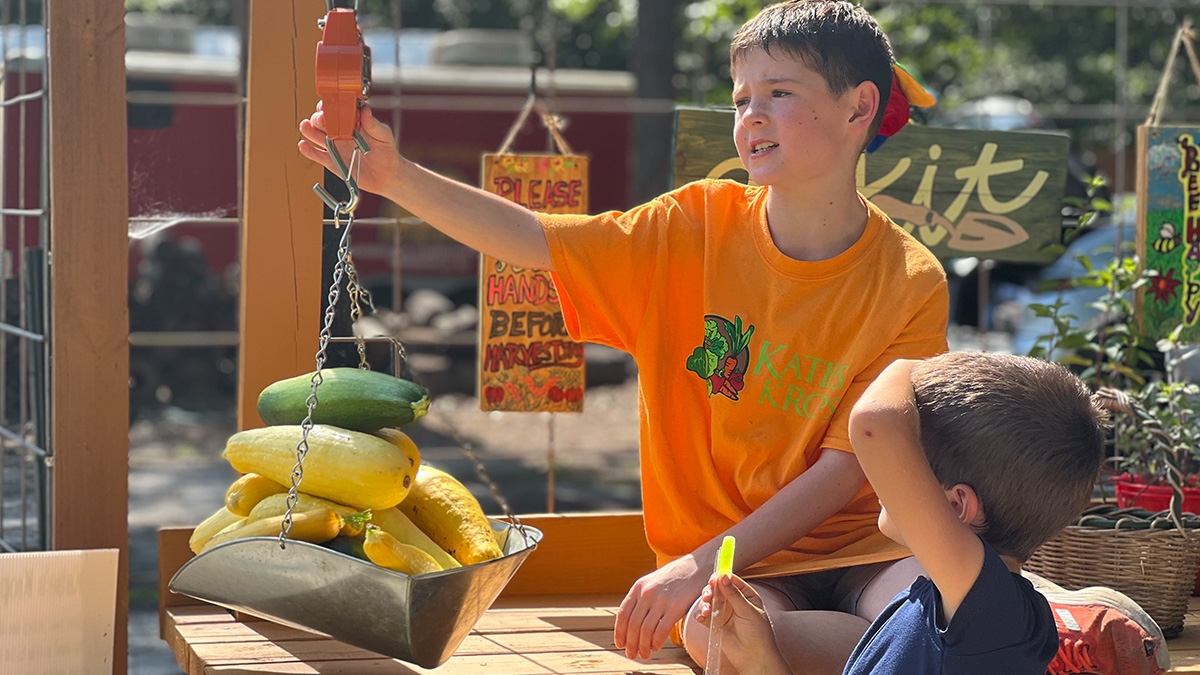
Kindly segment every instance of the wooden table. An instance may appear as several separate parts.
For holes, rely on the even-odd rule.
[[[160,531],[160,603],[161,635],[171,646],[186,675],[316,674],[327,675],[408,675],[427,672],[439,675],[687,675],[701,672],[682,649],[669,646],[647,661],[631,661],[613,645],[612,634],[617,605],[626,590],[640,575],[653,568],[653,557],[645,542],[640,512],[527,517],[525,521],[545,532],[545,542],[529,557],[492,608],[483,617],[450,660],[434,671],[391,659],[318,635],[247,617],[236,617],[225,609],[170,593],[166,586],[173,574],[191,555],[186,543],[191,529],[175,528]],[[1174,666],[1170,673],[1200,673],[1200,598],[1193,598],[1183,633],[1168,642]]]

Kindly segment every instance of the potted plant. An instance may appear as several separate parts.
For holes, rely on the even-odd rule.
[[[1164,378],[1148,382],[1138,390],[1129,393],[1140,405],[1141,411],[1137,416],[1123,415],[1114,420],[1115,455],[1111,461],[1117,472],[1112,480],[1118,505],[1124,508],[1134,506],[1153,511],[1161,511],[1171,508],[1171,498],[1178,488],[1182,500],[1178,510],[1200,514],[1200,489],[1197,485],[1197,472],[1200,467],[1196,452],[1200,446],[1200,386],[1188,381],[1177,381],[1178,361],[1177,329],[1170,338],[1159,343],[1160,350],[1168,356]]]

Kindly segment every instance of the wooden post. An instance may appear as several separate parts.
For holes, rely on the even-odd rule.
[[[255,407],[258,393],[275,380],[313,370],[319,328],[322,204],[310,188],[322,179],[322,168],[299,155],[298,122],[312,114],[318,99],[315,88],[315,48],[321,34],[316,22],[324,13],[324,4],[307,0],[251,2],[245,135],[246,139],[241,250],[241,348],[239,353],[238,428],[244,429],[262,426]]]
[[[128,326],[127,293],[128,227],[127,136],[125,89],[124,1],[120,0],[77,0],[71,3],[47,3],[48,71],[47,75],[51,276],[51,447],[54,458],[51,493],[52,549],[120,549],[112,672],[124,675],[127,665],[128,569]]]

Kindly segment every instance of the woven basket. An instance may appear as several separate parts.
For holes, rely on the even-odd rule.
[[[1182,630],[1190,596],[1200,564],[1200,531],[1190,529],[1187,537],[1177,529],[1118,529],[1073,525],[1066,528],[1036,551],[1023,567],[1070,590],[1093,586],[1105,586],[1122,592],[1143,608],[1158,624],[1166,637],[1176,635]]]

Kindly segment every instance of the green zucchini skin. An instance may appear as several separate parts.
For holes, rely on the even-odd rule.
[[[370,560],[365,553],[363,546],[365,537],[361,534],[355,537],[339,536],[323,545],[331,549],[350,556],[369,562]]]
[[[352,368],[328,368],[321,371],[322,381],[317,390],[317,404],[314,410],[313,422],[368,433],[387,427],[402,427],[413,423],[427,412],[429,398],[427,390],[413,382],[382,373]],[[274,382],[263,390],[257,399],[257,410],[263,422],[271,426],[301,424],[307,414],[307,400],[312,390],[312,373]]]

